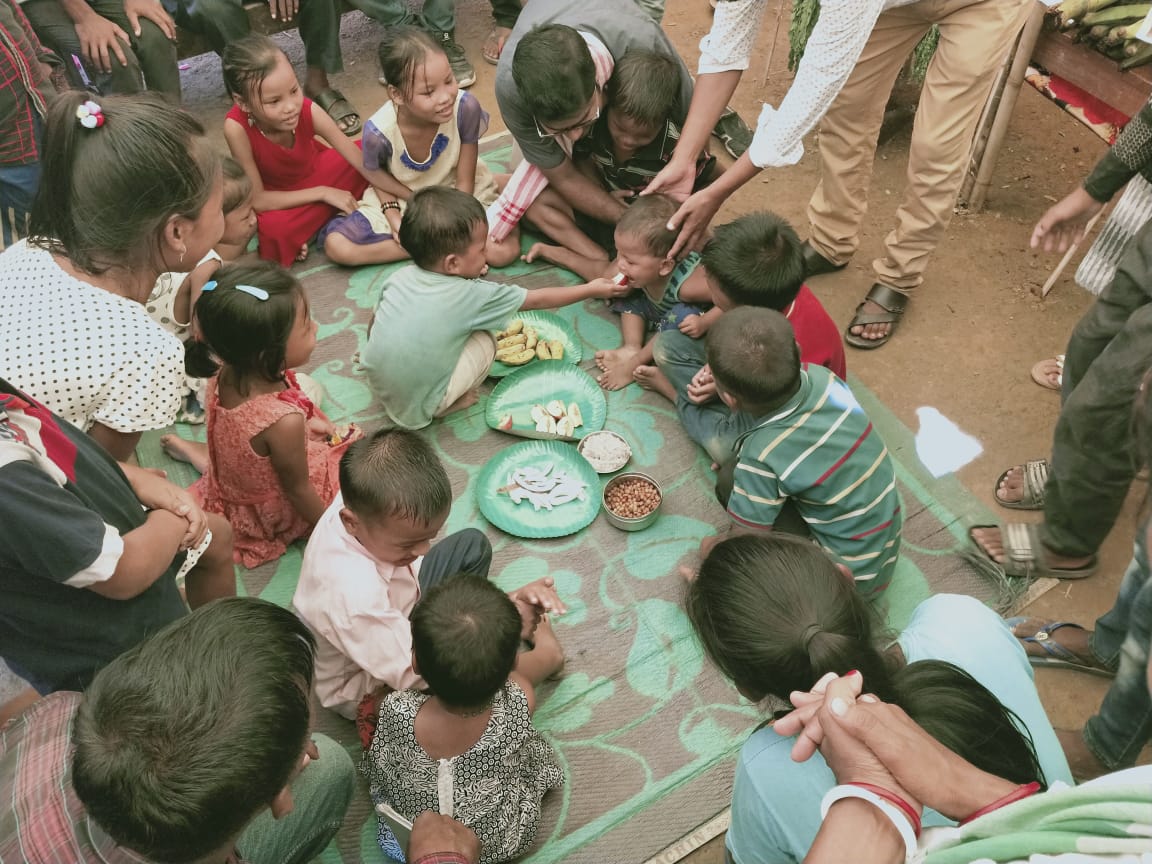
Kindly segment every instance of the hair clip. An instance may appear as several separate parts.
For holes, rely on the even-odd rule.
[[[203,292],[208,292],[214,290],[218,284],[216,280],[208,280],[204,285],[201,290]]]
[[[255,286],[239,284],[233,287],[237,291],[243,292],[261,301],[266,301],[270,299],[269,293],[264,289]],[[208,280],[201,289],[202,292],[209,292],[215,290],[218,286],[217,280]]]
[[[86,100],[76,108],[76,116],[81,126],[87,129],[94,129],[104,125],[105,121],[105,116],[100,105],[91,100]]]

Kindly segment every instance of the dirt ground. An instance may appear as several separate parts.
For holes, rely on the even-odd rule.
[[[1072,327],[1090,303],[1090,296],[1072,283],[1075,261],[1043,303],[1034,295],[1059,259],[1028,250],[1029,233],[1044,209],[1075,186],[1105,149],[1101,140],[1025,86],[983,212],[955,217],[895,340],[874,353],[849,350],[848,365],[913,431],[918,427],[916,408],[932,405],[983,444],[983,454],[960,471],[958,478],[995,511],[992,491],[999,472],[1023,459],[1047,456],[1059,404],[1057,395],[1035,385],[1028,376],[1032,362],[1063,350]],[[868,220],[859,253],[845,272],[817,278],[812,286],[837,321],[845,323],[871,282],[870,261],[878,256],[902,194],[909,133],[907,129],[880,148],[875,165]],[[1086,581],[1062,583],[1033,604],[1028,613],[1087,624],[1110,607],[1131,552],[1138,500],[1145,490],[1138,485],[1102,553],[1099,573]],[[793,221],[803,237],[806,232],[805,208],[818,174],[814,139],[807,141],[807,155],[797,167],[765,173],[738,192],[721,212],[718,221],[755,209],[771,209]],[[778,104],[793,77],[787,71],[787,12],[779,25],[772,10],[766,17],[756,57],[737,92],[735,106],[747,120],[755,119],[762,101]],[[385,92],[376,82],[375,48],[382,28],[358,12],[343,18],[344,71],[333,79],[366,118],[384,101]],[[1056,728],[1079,728],[1099,703],[1107,682],[1075,673],[1041,670],[1036,675],[1043,699]],[[476,65],[478,80],[471,90],[493,114],[490,132],[502,130],[492,90],[495,70],[482,61],[479,50],[490,25],[490,9],[483,0],[460,0],[456,36]],[[214,54],[191,59],[184,74],[185,104],[219,134],[228,105]],[[664,29],[694,70],[700,39],[709,28],[711,11],[707,0],[668,0]],[[719,839],[690,856],[694,864],[723,861]],[[278,37],[295,61],[302,63],[302,48],[294,32]],[[999,510],[1004,518],[1021,515]]]

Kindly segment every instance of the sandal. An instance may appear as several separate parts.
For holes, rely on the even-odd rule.
[[[1038,524],[1008,523],[1001,525],[975,525],[968,530],[968,538],[975,548],[976,556],[1011,577],[1025,577],[1031,579],[1046,577],[1067,580],[1083,579],[1093,574],[1098,566],[1097,556],[1093,555],[1087,565],[1079,568],[1053,568],[1047,562],[1046,552],[1040,540]],[[997,528],[1001,528],[1001,540],[1006,560],[1002,563],[995,561],[984,549],[972,534],[976,530]]]
[[[313,97],[313,101],[333,119],[344,134],[349,137],[353,137],[361,132],[362,126],[361,117],[351,104],[339,90],[329,87]],[[346,126],[345,122],[350,118],[354,118],[354,123]]]
[[[863,302],[857,306],[855,314],[844,334],[845,343],[853,347],[864,350],[876,349],[886,344],[894,333],[908,303],[908,296],[880,282],[873,284]],[[852,333],[852,328],[871,324],[891,324],[886,335],[878,339],[870,339]],[[860,311],[868,300],[885,310],[880,313],[867,313]]]
[[[1010,468],[1000,475],[994,488],[994,497],[999,505],[1008,509],[1025,510],[1040,510],[1044,508],[1046,482],[1050,467],[1046,459],[1026,461],[1022,467],[1023,473],[1023,482],[1022,497],[1019,501],[1011,502],[1003,500],[999,495],[1001,485],[1014,468]]]
[[[492,65],[497,65],[508,37],[512,31],[508,28],[494,25],[486,39],[482,49],[483,60]]]
[[[1039,361],[1031,368],[1031,378],[1041,387],[1059,392],[1062,387],[1062,380],[1065,357],[1062,353],[1050,358]],[[1054,371],[1056,376],[1056,383],[1054,387],[1050,379]]]
[[[1029,663],[1034,667],[1071,669],[1109,678],[1116,677],[1114,671],[1085,660],[1081,657],[1055,640],[1052,634],[1063,628],[1085,630],[1082,626],[1069,622],[1051,622],[1038,628],[1033,636],[1015,636],[1022,642],[1037,645],[1046,652],[1046,656],[1039,656],[1028,654]],[[1027,616],[1006,619],[1005,623],[1014,631],[1016,626],[1030,620]]]

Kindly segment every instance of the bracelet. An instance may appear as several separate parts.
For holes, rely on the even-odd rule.
[[[901,807],[895,806],[886,798],[858,785],[842,785],[832,788],[824,797],[821,804],[821,819],[826,817],[831,806],[837,802],[849,798],[855,798],[863,800],[878,808],[888,819],[896,829],[900,835],[905,847],[906,861],[913,861],[917,851],[917,835],[914,825],[918,828],[919,819],[914,823],[909,821],[907,812]],[[904,802],[910,810],[911,806]],[[892,793],[886,793],[894,797]]]
[[[907,801],[889,790],[870,783],[857,782],[852,785],[871,792],[881,797],[900,809],[908,819],[912,826],[915,836],[919,838],[922,831],[921,817]]]
[[[389,201],[381,204],[381,209],[385,212],[394,209],[400,211],[402,206],[396,201]]]
[[[985,815],[1017,801],[1022,800],[1039,792],[1042,788],[1039,782],[1034,781],[1019,786],[1011,792],[1004,796],[979,809],[958,823],[963,826]]]

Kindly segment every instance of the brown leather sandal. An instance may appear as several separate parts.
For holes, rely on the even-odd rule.
[[[877,282],[872,285],[864,301],[858,305],[854,316],[844,333],[845,342],[852,347],[864,350],[872,350],[880,347],[887,343],[894,333],[908,303],[908,296],[882,283]],[[886,335],[878,339],[870,339],[852,333],[852,328],[871,324],[891,324]],[[880,313],[866,313],[861,311],[868,300],[885,310]]]

